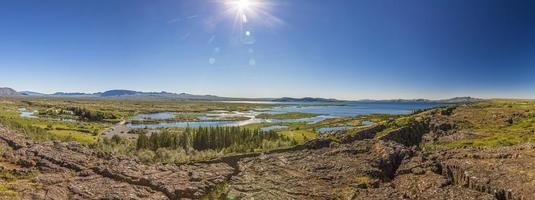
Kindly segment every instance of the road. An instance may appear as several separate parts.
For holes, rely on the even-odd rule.
[[[102,138],[110,138],[114,136],[112,135],[118,135],[123,137],[132,138],[137,138],[137,135],[133,134],[128,134],[129,129],[126,125],[126,120],[125,122],[124,120],[120,122],[111,127],[104,131],[101,135]]]

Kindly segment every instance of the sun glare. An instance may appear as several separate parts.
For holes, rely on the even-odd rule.
[[[271,9],[277,5],[269,0],[221,0],[226,8],[225,13],[235,17],[236,21],[240,23],[248,23],[257,19],[262,19],[260,20],[255,20],[258,22],[267,23],[270,25],[281,24],[282,22],[281,20],[271,14]]]
[[[274,28],[274,27],[283,23],[280,19],[271,14],[272,8],[277,5],[269,0],[220,0],[225,8],[224,12],[226,16],[230,16],[234,18],[233,29],[233,34],[243,44],[251,47],[256,43],[257,39],[255,33],[260,32],[252,29],[261,27]],[[253,58],[254,62],[249,62],[250,65],[256,65],[257,61]]]
[[[243,14],[243,13],[250,12],[254,12],[255,9],[260,5],[259,0],[228,0],[227,3],[227,4],[230,8],[231,9]]]
[[[238,10],[242,10],[241,11],[249,9],[251,5],[251,1],[249,0],[238,0],[237,3]]]

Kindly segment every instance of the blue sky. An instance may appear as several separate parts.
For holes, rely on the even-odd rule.
[[[165,91],[240,97],[298,97],[309,96],[347,99],[432,98],[445,98],[458,96],[535,98],[535,1],[525,0],[506,1],[502,0],[339,0],[335,1],[315,0],[258,0],[260,5],[246,10],[247,22],[234,22],[237,11],[227,4],[233,0],[14,0],[0,2],[0,86],[49,93],[58,91],[75,92],[95,92],[118,88],[146,91]]]

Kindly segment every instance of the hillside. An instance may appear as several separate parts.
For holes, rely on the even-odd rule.
[[[8,193],[26,199],[38,197],[44,199],[124,198],[147,199],[353,199],[532,199],[535,189],[533,183],[535,171],[535,101],[484,101],[455,107],[433,109],[425,112],[348,131],[329,133],[292,148],[272,151],[263,154],[257,153],[225,157],[204,162],[179,165],[159,163],[148,165],[133,157],[118,156],[100,152],[85,145],[74,143],[31,141],[22,134],[14,132],[0,125],[0,145],[9,156],[0,161],[2,174],[14,174],[9,181]],[[36,187],[27,187],[29,180]],[[0,191],[0,196],[7,193]]]
[[[110,91],[106,91],[100,94],[101,97],[105,97],[120,96],[134,95],[143,94],[142,92],[138,92],[129,90],[108,90]]]
[[[18,92],[11,88],[4,87],[0,87],[0,96],[12,96],[21,95]]]
[[[36,92],[28,91],[21,91],[19,92],[21,95],[28,96],[46,96],[46,94]]]
[[[391,103],[416,103],[420,102],[427,103],[467,103],[481,101],[485,99],[474,98],[470,97],[453,97],[455,98],[445,99],[436,100],[424,99],[400,99],[380,100],[375,100],[371,99],[359,100],[356,102],[372,102]]]
[[[232,100],[236,98],[219,97],[212,95],[196,95],[184,93],[179,93],[181,94],[166,92],[165,91],[159,92],[145,92],[130,90],[117,89],[115,90],[110,90],[102,92],[94,93],[87,93],[77,92],[73,93],[57,92],[51,95],[53,96],[68,97],[93,97],[110,98],[133,99],[156,99],[160,98],[165,99],[171,99],[194,100]]]

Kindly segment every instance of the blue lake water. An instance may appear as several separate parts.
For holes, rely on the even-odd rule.
[[[366,126],[374,124],[374,122],[366,120],[364,120],[363,122],[362,120],[362,125]]]
[[[19,112],[21,117],[30,118],[36,118],[38,117],[34,115],[38,112],[36,111],[28,111],[28,110],[24,108],[20,108],[19,110],[18,108],[18,112]]]
[[[151,119],[170,119],[175,117],[176,113],[172,112],[159,112],[161,113],[157,113],[141,114],[137,115],[133,118],[136,120]]]
[[[19,112],[21,117],[27,118],[31,118],[38,119],[36,118],[43,119],[54,120],[59,121],[72,122],[76,122],[78,121],[74,119],[58,118],[42,118],[38,116],[37,117],[38,112],[37,110],[29,111],[25,108],[19,108],[18,111]]]
[[[282,106],[277,106],[270,109],[264,109],[245,112],[230,112],[220,111],[211,113],[197,122],[166,122],[154,124],[126,124],[131,128],[137,128],[184,127],[231,126],[241,126],[258,123],[287,123],[296,122],[315,123],[329,118],[342,117],[347,117],[371,114],[409,114],[417,110],[430,108],[442,105],[438,103],[390,102],[293,102],[289,103],[285,102],[280,103],[274,102],[266,102],[266,104],[279,104]],[[259,119],[254,116],[263,113],[277,114],[289,112],[297,112],[317,114],[320,115],[312,118],[292,119]],[[139,115],[134,118],[138,119],[149,118],[164,119],[172,117],[176,113],[156,113],[150,114]],[[212,121],[223,117],[247,117],[250,119],[238,121]],[[368,125],[372,123],[365,121],[362,125]],[[241,103],[260,103],[258,102],[238,102]]]
[[[364,115],[371,114],[409,114],[416,110],[429,108],[442,105],[438,103],[408,103],[386,102],[332,102],[324,103],[318,102],[314,104],[326,104],[323,106],[306,106],[306,104],[286,106],[276,107],[270,111],[276,113],[297,112],[310,113],[341,117],[352,116]]]
[[[127,127],[132,128],[154,128],[177,127],[200,127],[223,126],[243,126],[251,124],[264,123],[289,123],[302,122],[313,123],[318,122],[329,117],[317,116],[319,117],[296,119],[263,119],[251,117],[250,119],[238,121],[207,121],[185,122],[164,122],[158,123],[136,124],[127,124]]]

